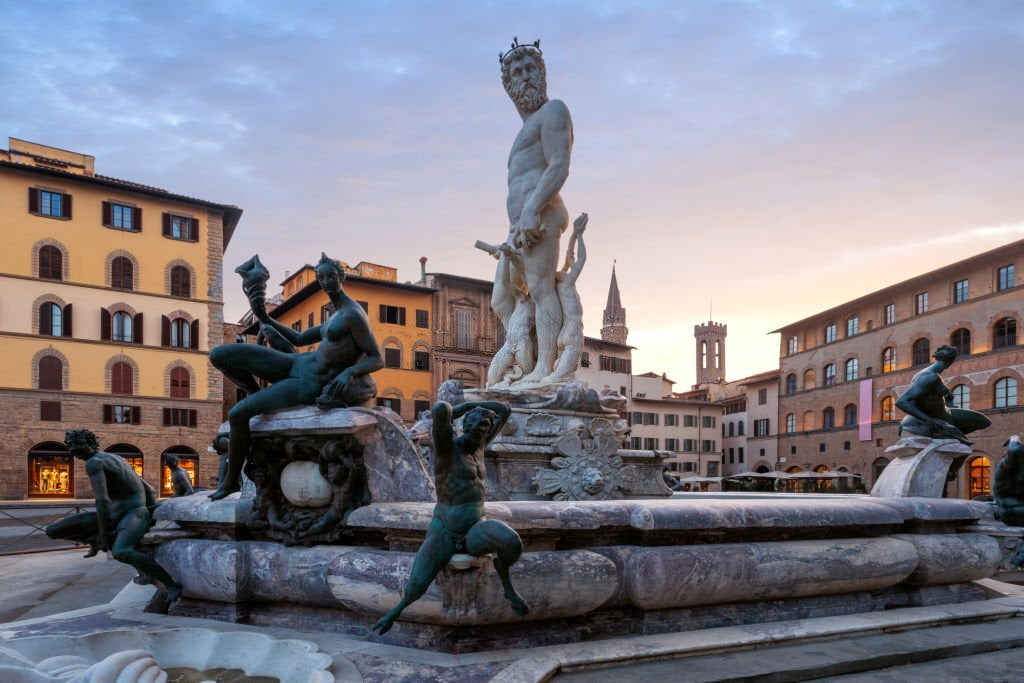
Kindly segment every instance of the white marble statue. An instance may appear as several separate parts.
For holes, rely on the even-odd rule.
[[[499,317],[506,331],[505,342],[495,355],[489,367],[487,385],[492,388],[506,388],[532,371],[536,361],[534,337],[535,317],[535,307],[522,278],[522,253],[506,243],[493,248],[498,263],[492,295],[492,308]]]
[[[497,291],[502,271],[501,256],[507,259],[513,283],[520,277],[524,286],[521,296],[512,289],[491,301],[506,330],[506,347],[511,337],[513,344],[496,355],[488,374],[488,388],[554,388],[572,379],[582,351],[582,311],[574,285],[586,258],[573,261],[561,274],[562,287],[557,277],[561,235],[568,226],[569,215],[559,193],[568,175],[573,136],[571,117],[565,103],[547,98],[545,66],[538,42],[521,46],[516,40],[500,59],[503,84],[524,122],[513,144],[508,161],[508,185],[507,206],[510,228],[505,248],[476,245],[500,259],[495,286]],[[530,345],[536,345],[533,362],[521,362]],[[530,342],[521,329],[532,314]]]
[[[556,287],[563,315],[563,323],[557,339],[557,349],[558,355],[554,371],[541,381],[546,384],[566,382],[573,378],[583,352],[584,338],[582,319],[583,309],[576,287],[576,282],[586,262],[586,250],[583,236],[588,220],[587,214],[583,213],[576,219],[562,270],[555,274]]]

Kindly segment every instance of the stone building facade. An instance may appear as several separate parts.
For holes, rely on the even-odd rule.
[[[862,475],[869,487],[887,463],[883,450],[898,440],[897,429],[903,414],[895,408],[895,401],[910,384],[914,374],[932,362],[931,355],[942,344],[959,347],[961,356],[942,377],[954,394],[954,405],[981,411],[993,421],[989,429],[970,435],[975,449],[948,494],[968,498],[988,493],[990,472],[1001,457],[1003,441],[1024,426],[1024,404],[1020,393],[1024,379],[1024,352],[1018,331],[1024,309],[1024,243],[1024,239],[943,267],[826,310],[777,330],[781,335],[779,421],[779,456],[786,459],[786,469],[844,468]]]
[[[0,447],[0,499],[47,498],[89,498],[93,494],[82,463],[72,458],[62,444],[65,430],[84,426],[97,434],[101,448],[124,456],[154,487],[167,491],[163,455],[177,453],[197,486],[210,486],[218,466],[205,450],[222,417],[222,377],[208,362],[209,349],[223,340],[222,289],[222,254],[241,216],[241,209],[95,173],[94,157],[11,138],[8,150],[0,150],[0,225],[5,247],[0,253],[0,345],[5,361],[0,367],[0,428],[8,435]]]

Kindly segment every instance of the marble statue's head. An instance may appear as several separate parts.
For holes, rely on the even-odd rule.
[[[64,443],[75,457],[83,459],[87,458],[93,454],[99,447],[98,441],[94,433],[87,429],[76,429],[67,431],[64,439]]]
[[[315,269],[317,279],[323,289],[326,293],[331,294],[339,292],[345,279],[345,274],[344,269],[339,261],[332,259],[322,252],[322,256]]]
[[[492,411],[481,407],[477,407],[470,411],[463,419],[463,433],[476,441],[482,442],[486,438],[497,419],[497,415]]]
[[[169,469],[174,469],[178,467],[180,463],[179,457],[174,454],[169,454],[164,457],[165,464]]]
[[[546,83],[546,67],[537,40],[534,44],[520,45],[515,41],[511,49],[500,58],[502,83],[506,91],[519,110],[530,112],[535,111],[547,102]]]
[[[944,345],[935,350],[933,357],[934,359],[945,363],[950,364],[955,360],[958,354],[958,350],[954,347],[948,345]]]

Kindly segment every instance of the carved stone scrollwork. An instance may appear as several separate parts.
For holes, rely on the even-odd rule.
[[[567,431],[554,444],[561,456],[553,458],[551,462],[555,469],[538,469],[534,479],[539,495],[553,495],[555,500],[602,500],[622,498],[624,490],[634,485],[639,475],[634,465],[624,466],[622,458],[615,454],[619,446],[619,439],[615,433],[613,423],[606,420],[606,424],[598,424],[596,429],[591,425],[591,438],[583,439],[580,430]]]
[[[279,436],[254,439],[249,460],[245,472],[257,488],[253,508],[246,525],[258,537],[284,542],[288,545],[337,542],[345,533],[345,521],[351,511],[370,502],[366,468],[363,459],[363,447],[352,435],[319,438]]]

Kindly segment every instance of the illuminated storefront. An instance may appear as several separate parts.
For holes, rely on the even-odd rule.
[[[989,459],[984,456],[979,456],[971,460],[969,464],[969,480],[970,488],[969,495],[971,498],[990,495],[990,471],[991,467]]]
[[[63,444],[56,442],[45,442],[35,446],[28,452],[28,495],[34,497],[74,497],[74,476],[73,457]]]
[[[198,456],[194,450],[185,446],[174,446],[166,450],[161,457],[161,469],[160,492],[160,497],[168,497],[173,495],[173,489],[171,481],[170,470],[166,465],[166,457],[169,455],[176,455],[179,459],[179,465],[187,474],[193,486],[196,486],[196,474],[198,467]]]
[[[132,467],[135,472],[141,477],[143,477],[144,467],[144,462],[143,454],[140,449],[130,444],[119,443],[109,447],[105,451],[118,455],[127,461]]]

